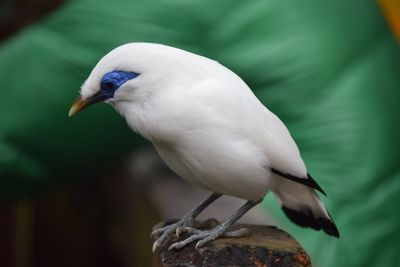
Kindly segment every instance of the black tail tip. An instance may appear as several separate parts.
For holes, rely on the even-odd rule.
[[[319,218],[322,220],[323,220],[325,225],[321,228],[325,231],[324,232],[331,236],[338,238],[340,237],[340,234],[336,226],[333,221],[325,219]]]
[[[311,228],[315,230],[323,230],[327,234],[339,238],[340,236],[339,232],[337,228],[332,219],[322,218],[323,217],[315,218],[310,210],[297,211],[283,206],[282,209],[288,218],[293,222],[298,225],[302,227],[307,227]]]

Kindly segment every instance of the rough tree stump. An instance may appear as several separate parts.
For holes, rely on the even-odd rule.
[[[232,229],[243,227],[249,228],[252,232],[249,236],[241,238],[221,238],[208,243],[198,250],[194,249],[195,242],[179,250],[168,251],[169,244],[176,241],[176,237],[171,240],[168,245],[159,252],[154,255],[154,266],[165,267],[184,267],[205,266],[209,267],[226,266],[245,266],[268,267],[311,267],[311,261],[308,255],[296,240],[283,231],[271,226],[251,225],[245,225],[235,224]]]

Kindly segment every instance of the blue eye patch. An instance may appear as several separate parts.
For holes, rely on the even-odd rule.
[[[100,91],[91,97],[93,102],[97,102],[104,101],[113,97],[116,90],[122,85],[129,80],[136,78],[139,74],[134,72],[118,71],[111,71],[113,72],[106,73],[102,78],[100,84]]]
[[[117,71],[111,71],[113,72],[106,73],[103,77],[101,81],[101,89],[104,90],[116,90],[123,84],[127,81],[134,78],[138,76],[138,74],[133,72]]]

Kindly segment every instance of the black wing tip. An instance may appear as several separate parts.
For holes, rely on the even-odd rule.
[[[311,176],[308,172],[307,174],[307,178],[309,179],[304,178],[300,178],[286,173],[284,173],[274,168],[270,168],[272,173],[274,173],[280,176],[288,179],[293,181],[304,185],[312,188],[319,191],[320,192],[324,195],[327,196],[327,195],[325,192],[317,183]]]
[[[333,220],[325,218],[314,218],[310,210],[305,210],[302,212],[298,211],[282,206],[282,209],[288,218],[293,222],[298,225],[302,227],[307,227],[311,228],[315,230],[322,230],[329,235],[334,237],[339,238],[340,236],[339,232]]]
[[[310,187],[311,187],[317,190],[323,194],[323,195],[327,196],[326,192],[323,190],[311,176],[308,172],[307,174],[308,180],[310,183]]]

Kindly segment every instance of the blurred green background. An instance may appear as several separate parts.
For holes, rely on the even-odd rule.
[[[397,266],[400,261],[400,214],[397,206],[400,202],[400,112],[400,49],[378,2],[358,0],[319,1],[315,0],[293,1],[186,0],[158,1],[123,0],[15,1],[0,1],[1,38],[0,53],[0,266],[129,266],[146,266],[149,262],[148,234],[151,226],[157,219],[139,189],[133,189],[134,196],[124,201],[114,195],[124,190],[124,173],[120,171],[124,161],[131,152],[146,142],[129,130],[122,118],[106,105],[98,105],[71,119],[67,117],[67,112],[81,85],[95,64],[106,52],[123,43],[138,41],[162,43],[195,52],[217,60],[237,73],[246,81],[265,105],[285,122],[297,143],[310,172],[329,195],[324,200],[341,233],[341,239],[335,239],[318,232],[297,227],[285,219],[276,202],[267,196],[264,205],[305,248],[310,254],[315,266]],[[112,251],[100,224],[112,214],[104,199],[104,187],[113,200],[138,206],[129,210],[129,216],[117,216],[127,232],[121,231],[117,236],[123,239],[126,234],[139,243],[125,244],[135,260],[122,260]],[[381,1],[392,23],[396,22],[395,13],[400,14],[400,4],[395,1]],[[65,252],[58,254],[52,249],[57,241],[66,245],[56,244]],[[51,232],[52,224],[61,225],[62,232]],[[53,253],[64,256],[66,260],[50,257]],[[147,219],[137,219],[142,211]],[[76,248],[72,254],[67,253],[72,246]],[[44,237],[40,243],[33,241]]]

